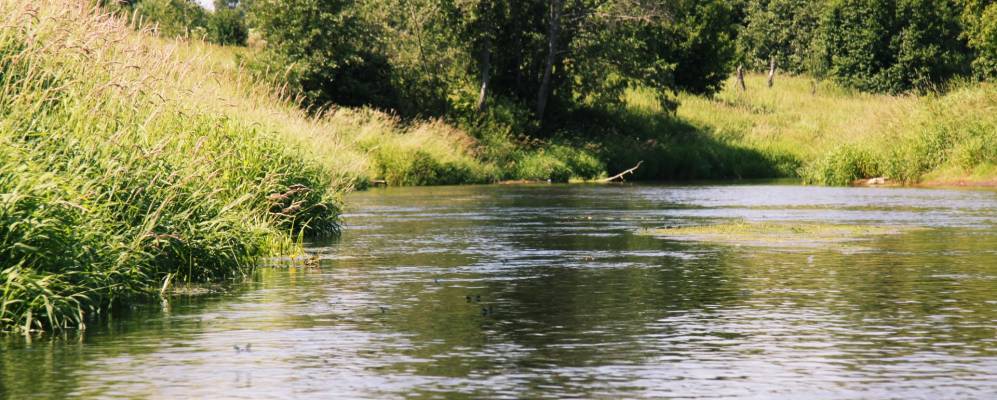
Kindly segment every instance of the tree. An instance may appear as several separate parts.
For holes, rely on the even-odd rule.
[[[522,101],[534,101],[535,117],[543,121],[551,104],[561,109],[592,103],[619,104],[624,88],[640,86],[656,89],[663,101],[673,90],[686,90],[698,93],[709,93],[717,90],[728,75],[733,54],[733,38],[736,32],[732,17],[733,9],[724,1],[698,1],[684,0],[667,3],[620,0],[558,0],[510,3],[509,20],[497,22],[497,36],[507,40],[489,60],[495,71],[495,91],[503,90]]]
[[[782,70],[792,73],[803,73],[811,69],[813,60],[811,45],[825,2],[806,0],[748,0],[744,6],[744,21],[738,37],[738,57],[750,68],[756,70],[766,69],[772,57]]]
[[[730,72],[736,32],[736,9],[723,0],[679,0],[667,3],[643,0],[374,0],[351,2],[343,0],[257,0],[251,10],[251,19],[268,44],[268,65],[291,70],[291,80],[314,106],[332,103],[351,105],[365,104],[398,110],[404,115],[442,116],[455,112],[484,114],[490,99],[523,110],[531,110],[536,121],[557,120],[562,113],[594,105],[619,104],[627,87],[647,87],[655,89],[664,103],[676,89],[708,94],[717,90]]]
[[[287,81],[303,95],[308,106],[324,106],[330,104],[353,106],[369,105],[384,108],[394,108],[396,96],[391,85],[391,69],[385,57],[377,52],[377,32],[359,16],[353,2],[345,0],[254,0],[250,12],[251,20],[268,44],[262,60],[274,70],[288,70]]]
[[[965,27],[965,36],[971,49],[975,52],[975,58],[972,63],[974,73],[980,78],[989,79],[997,78],[997,3],[992,0],[966,0],[963,15],[963,19]]]
[[[682,0],[674,2],[672,22],[668,25],[671,32],[668,37],[670,52],[663,58],[675,62],[674,88],[697,94],[711,94],[721,89],[723,82],[729,77],[734,61],[738,18],[736,10],[729,1],[708,1]]]
[[[965,41],[961,38],[960,20],[954,0],[898,0],[890,2],[871,0],[836,0],[830,2],[822,17],[816,41],[820,64],[819,72],[852,87],[867,91],[898,93],[913,90],[929,90],[953,77],[967,72],[970,60]]]
[[[224,45],[245,45],[248,37],[248,28],[245,21],[245,15],[244,10],[238,1],[226,0],[215,0],[214,5],[214,11],[209,14],[207,18],[207,27],[208,37],[211,42]]]

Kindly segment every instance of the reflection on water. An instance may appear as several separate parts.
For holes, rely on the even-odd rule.
[[[997,391],[997,193],[984,191],[819,188],[792,186],[522,186],[383,189],[354,195],[346,233],[339,242],[314,244],[311,250],[323,256],[322,269],[262,270],[256,280],[227,294],[194,299],[177,299],[151,310],[138,310],[76,338],[0,338],[0,392],[8,398],[120,397],[135,398],[307,398],[350,397],[473,398],[654,397],[713,398],[986,398]],[[638,228],[706,223],[728,218],[926,226],[932,229],[873,239],[858,247],[756,248],[673,241],[635,234]]]

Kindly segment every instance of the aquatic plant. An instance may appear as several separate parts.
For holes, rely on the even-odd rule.
[[[691,241],[738,245],[792,247],[803,247],[824,246],[833,244],[839,246],[843,243],[853,242],[878,236],[899,234],[923,228],[907,226],[871,226],[793,221],[757,221],[735,220],[706,225],[672,226],[644,230],[640,233],[676,240]]]

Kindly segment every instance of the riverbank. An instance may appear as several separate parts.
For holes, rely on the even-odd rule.
[[[244,49],[165,39],[127,25],[123,20],[81,3],[52,0],[43,2],[0,1],[4,30],[0,32],[0,284],[0,330],[80,329],[89,318],[141,297],[153,297],[177,283],[218,282],[243,277],[266,256],[294,253],[302,237],[337,234],[343,193],[379,182],[395,185],[490,183],[506,180],[539,181],[593,180],[642,164],[628,179],[748,179],[798,176],[814,184],[845,184],[855,179],[884,176],[905,184],[932,181],[924,178],[993,180],[997,158],[997,99],[990,86],[968,86],[937,97],[897,97],[861,95],[822,82],[812,95],[807,78],[780,78],[773,89],[764,88],[754,75],[745,94],[729,88],[711,99],[679,94],[681,104],[674,115],[644,93],[631,91],[623,108],[584,110],[544,139],[529,138],[502,126],[468,126],[464,130],[442,120],[408,121],[374,110],[334,108],[318,113],[304,111],[276,85],[256,81],[239,64]]]
[[[575,174],[562,159],[581,165],[595,161],[567,146],[524,147],[505,136],[491,135],[487,148],[465,132],[438,120],[407,122],[374,110],[338,108],[308,113],[274,85],[254,80],[238,63],[238,49],[209,45],[202,42],[162,39],[96,7],[83,3],[54,0],[43,2],[0,1],[4,30],[0,31],[0,283],[0,330],[34,331],[84,328],[86,321],[137,298],[156,296],[177,284],[221,282],[245,276],[266,256],[294,254],[302,237],[337,234],[343,193],[381,181],[393,185],[485,183],[506,179],[566,179]]]
[[[766,87],[765,78],[759,75],[748,76],[746,91],[739,91],[732,80],[714,99],[683,95],[677,116],[695,126],[703,133],[760,152],[770,158],[785,160],[784,172],[800,177],[807,183],[825,185],[847,185],[857,180],[878,178],[901,185],[938,186],[986,186],[997,178],[997,89],[991,84],[968,83],[958,84],[945,93],[923,96],[895,96],[864,94],[842,88],[830,82],[817,82],[807,77],[778,77],[773,88]]]

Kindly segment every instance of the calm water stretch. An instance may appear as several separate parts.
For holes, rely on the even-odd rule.
[[[757,186],[558,186],[554,185],[381,189],[352,195],[345,233],[339,241],[312,244],[309,250],[321,256],[321,268],[263,269],[256,280],[223,294],[175,299],[96,326],[81,336],[0,339],[0,397],[16,399],[81,397],[172,398],[843,398],[884,399],[997,398],[997,191]],[[640,233],[641,228],[711,224],[737,218],[753,221],[806,221],[929,228],[834,245],[742,246],[660,238]]]

